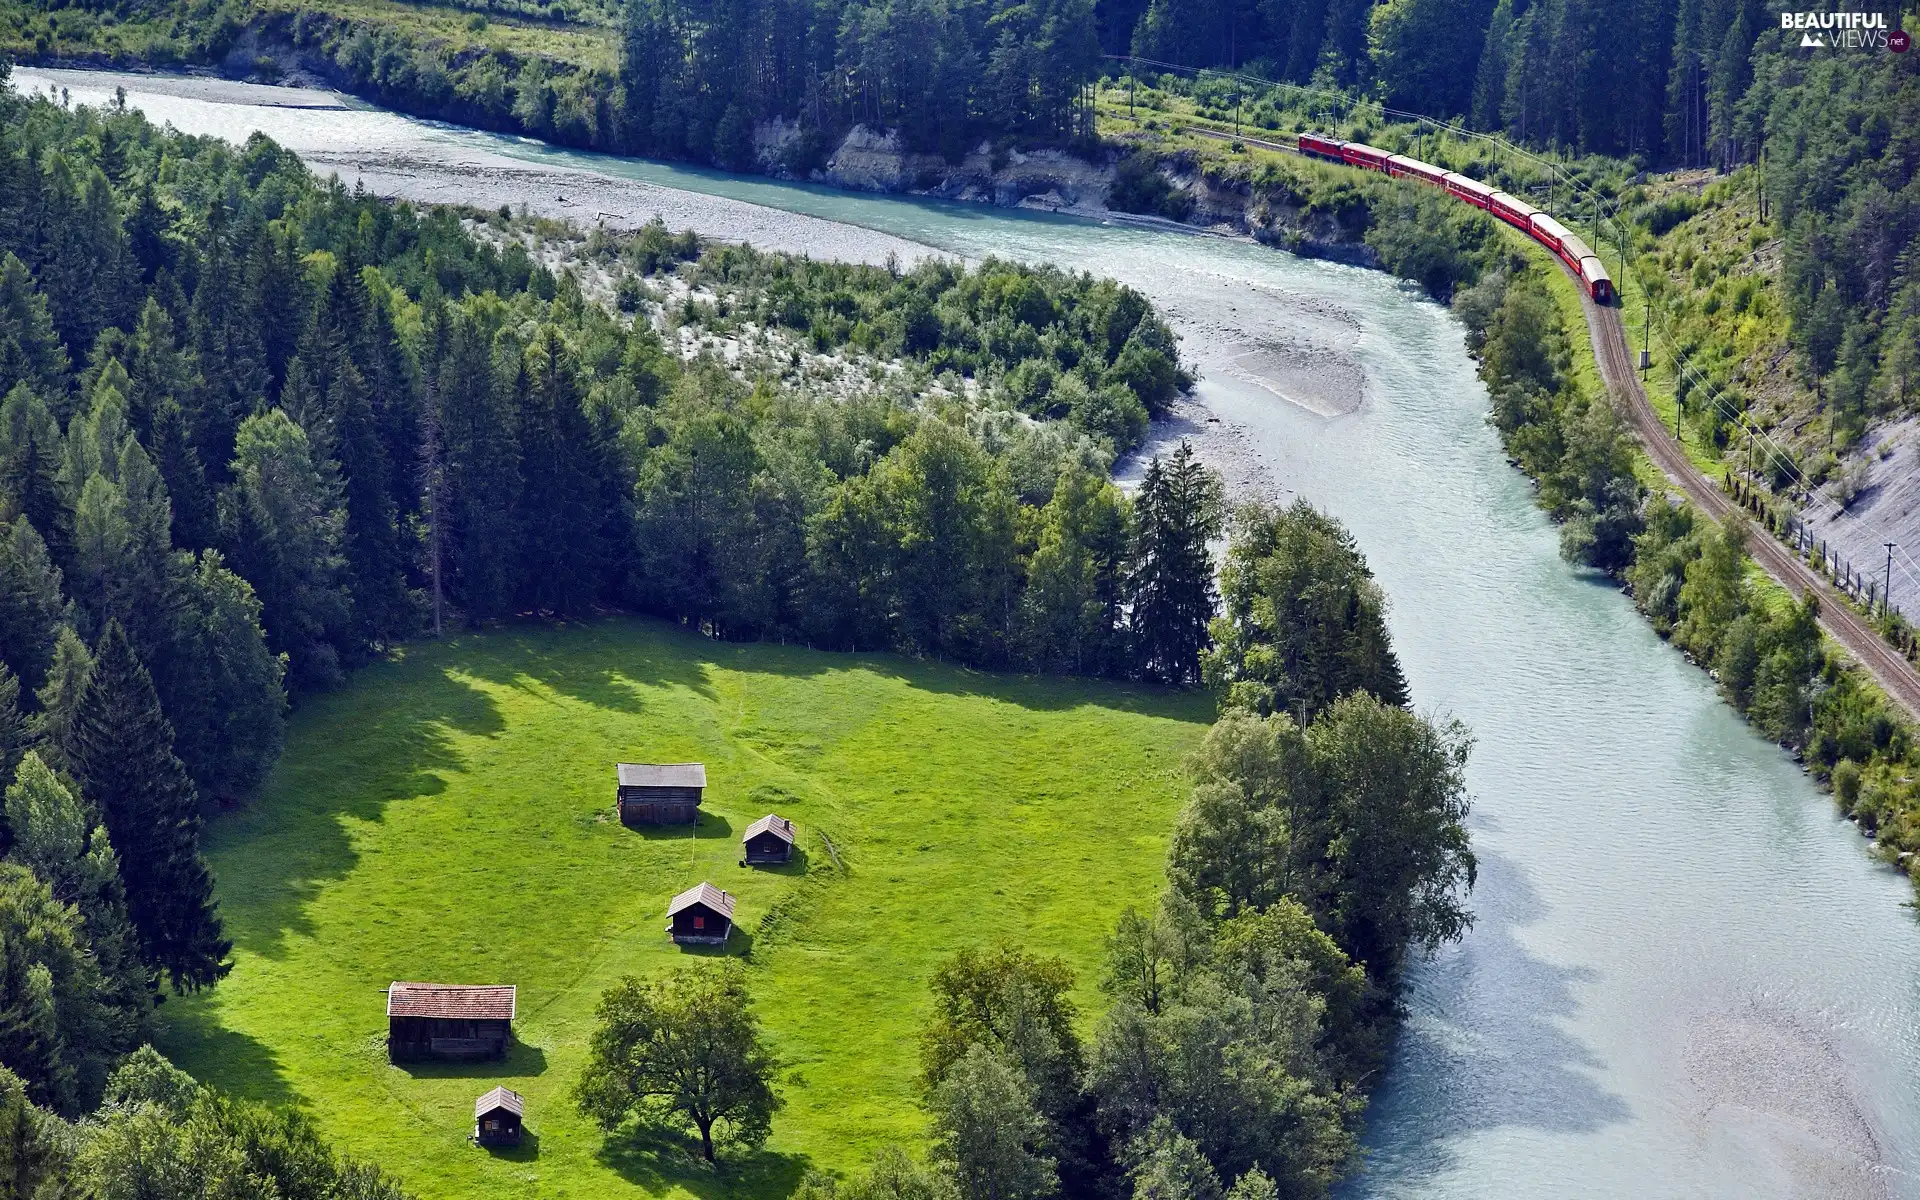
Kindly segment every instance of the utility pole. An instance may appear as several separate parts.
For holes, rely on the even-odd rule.
[[[1130,59],[1129,64],[1129,118],[1133,119],[1135,115],[1135,93],[1136,75],[1134,67]]]
[[[1646,304],[1645,317],[1643,328],[1643,347],[1640,364],[1644,380],[1650,365],[1651,292],[1645,281],[1641,281]],[[1625,272],[1623,255],[1623,276]]]
[[[1891,610],[1891,559],[1897,543],[1890,541],[1884,543],[1887,552],[1885,574],[1885,582],[1882,599],[1882,616],[1887,615]]]

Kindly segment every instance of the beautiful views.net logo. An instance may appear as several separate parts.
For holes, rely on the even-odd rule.
[[[1814,49],[1886,49],[1904,53],[1912,42],[1906,31],[1891,28],[1885,12],[1781,12],[1780,29],[1801,32],[1800,47]]]

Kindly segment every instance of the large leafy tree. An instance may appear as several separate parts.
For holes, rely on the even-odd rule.
[[[1347,529],[1301,500],[1285,510],[1254,503],[1238,512],[1221,579],[1225,613],[1211,626],[1216,647],[1205,658],[1207,682],[1227,690],[1226,703],[1262,714],[1287,711],[1306,723],[1339,697],[1360,690],[1391,704],[1407,703],[1407,688],[1385,624],[1385,599]]]
[[[693,1128],[708,1162],[716,1158],[716,1132],[749,1148],[764,1143],[779,1102],[771,1087],[775,1062],[760,1033],[741,970],[730,965],[721,968],[685,970],[647,981],[628,976],[601,998],[587,1063],[575,1085],[575,1098],[582,1111],[611,1132],[632,1117]]]
[[[932,1118],[934,1139],[932,1158],[947,1171],[964,1200],[1040,1200],[1058,1191],[1057,1163],[1042,1150],[1047,1136],[1045,1120],[1036,1109],[1029,1084],[1018,1064],[1005,1053],[982,1043],[974,1043],[949,1069],[930,1094],[928,1105]]]
[[[228,972],[230,943],[224,938],[212,890],[212,878],[200,854],[198,800],[191,778],[173,751],[173,729],[163,715],[149,675],[117,621],[109,620],[94,653],[94,661],[63,749],[84,793],[101,807],[114,849],[120,854],[130,912],[147,961],[180,991],[210,985]]]

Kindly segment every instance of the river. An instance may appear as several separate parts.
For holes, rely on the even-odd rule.
[[[167,79],[16,69],[21,89],[63,86],[90,103],[124,85],[129,102],[185,131],[241,139],[257,128],[349,182],[412,198],[524,203],[539,211],[629,222],[653,212],[713,235],[833,257],[997,254],[1109,274],[1146,291],[1168,314],[1202,377],[1191,427],[1240,469],[1239,487],[1307,497],[1350,525],[1392,600],[1391,627],[1419,705],[1456,714],[1474,728],[1472,835],[1481,863],[1473,932],[1411,973],[1410,1018],[1370,1111],[1366,1170],[1342,1190],[1349,1197],[1920,1197],[1920,935],[1906,883],[1869,859],[1861,837],[1779,749],[1752,735],[1699,672],[1655,636],[1620,592],[1561,563],[1554,534],[1483,419],[1488,403],[1451,314],[1380,274],[1293,257],[1238,241],[1017,211],[861,195],[585,154],[400,117],[321,93]]]

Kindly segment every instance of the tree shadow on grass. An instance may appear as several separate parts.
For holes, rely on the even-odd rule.
[[[710,699],[713,695],[698,655],[688,653],[689,646],[706,640],[665,621],[631,617],[610,617],[581,622],[518,625],[465,640],[486,652],[461,659],[460,670],[497,685],[535,692],[534,685],[599,709],[628,713],[641,713],[646,705],[642,687],[683,687]]]
[[[1035,712],[1060,712],[1086,707],[1185,720],[1211,720],[1216,698],[1201,689],[1179,689],[1087,677],[1036,675],[980,670],[931,659],[920,659],[891,653],[830,651],[764,643],[721,643],[680,630],[680,635],[704,643],[706,657],[716,665],[748,675],[763,674],[786,678],[800,678],[859,669],[931,694],[976,697],[995,700]]]
[[[267,1045],[248,1035],[219,1025],[216,1012],[204,1004],[174,1013],[156,1045],[170,1060],[183,1065],[196,1077],[216,1079],[224,1090],[241,1098],[282,1106],[295,1106],[305,1101],[292,1087],[280,1060]]]
[[[790,1196],[804,1177],[809,1161],[805,1156],[721,1146],[717,1164],[708,1164],[700,1154],[698,1138],[651,1124],[629,1124],[606,1138],[596,1156],[599,1162],[636,1186],[657,1195],[677,1186],[705,1200],[728,1200],[740,1196]]]
[[[271,958],[282,957],[289,935],[314,935],[305,910],[324,885],[349,875],[358,859],[343,820],[382,822],[388,803],[443,793],[446,775],[466,769],[452,742],[454,735],[493,736],[505,729],[498,705],[484,692],[443,669],[422,669],[395,662],[368,666],[339,691],[307,700],[290,723],[287,753],[275,769],[262,796],[247,808],[219,816],[208,824],[206,843],[219,882],[226,932],[240,949]]]

